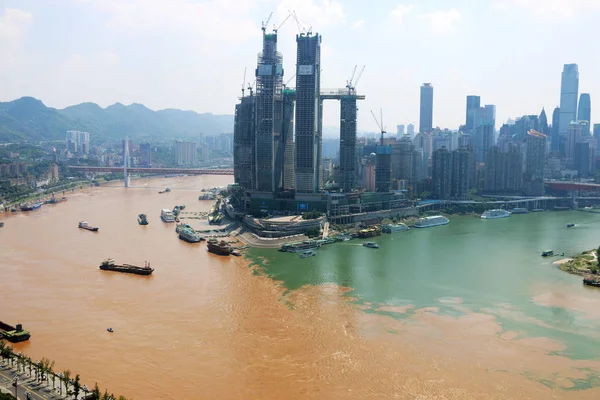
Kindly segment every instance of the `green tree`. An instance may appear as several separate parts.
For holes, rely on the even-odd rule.
[[[600,245],[596,251],[597,261],[598,266],[600,266]]]
[[[68,396],[69,394],[69,387],[71,383],[71,375],[72,375],[71,371],[67,369],[68,370],[63,371],[63,379],[62,377],[65,387],[65,391]]]
[[[78,373],[76,376],[73,384],[74,388],[73,392],[75,400],[76,399],[77,399],[80,392],[81,387],[80,382],[80,376]]]
[[[93,392],[93,399],[96,400],[100,400],[101,396],[101,393],[97,383],[95,383],[95,384],[92,394]]]

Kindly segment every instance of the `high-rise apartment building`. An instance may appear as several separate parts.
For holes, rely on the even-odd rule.
[[[557,152],[564,152],[564,145],[561,146],[560,126],[560,108],[555,106],[552,116],[551,140],[551,150]]]
[[[151,166],[152,162],[151,159],[152,151],[152,147],[150,143],[141,143],[139,147],[140,157],[140,164],[143,166],[147,167]]]
[[[589,93],[582,93],[579,98],[578,111],[578,118],[577,118],[580,123],[584,123],[582,133],[583,136],[590,136],[590,132],[591,128],[590,126],[591,122],[591,101]]]
[[[473,150],[466,148],[461,148],[452,152],[452,165],[451,188],[451,197],[459,199],[466,198],[472,185],[473,173],[475,167],[473,163],[474,159]]]
[[[391,172],[392,147],[388,145],[379,144],[376,148],[375,182],[375,191],[380,192],[389,192],[391,189]]]
[[[255,112],[256,98],[251,92],[250,96],[241,97],[241,102],[235,106],[234,127],[234,147],[233,151],[234,173],[234,182],[247,190],[254,189],[254,181],[256,173],[255,155]]]
[[[295,101],[296,91],[291,89],[283,89],[283,124],[281,132],[281,146],[284,148],[279,152],[283,155],[283,160],[281,160],[281,167],[283,171],[282,181],[281,185],[284,190],[288,190],[295,189],[295,183],[296,179],[295,172],[295,153],[294,130],[294,121]]]
[[[197,160],[197,143],[193,142],[178,140],[175,144],[175,156],[177,165],[182,166],[190,166],[196,164]]]
[[[401,124],[399,125],[397,125],[396,134],[397,139],[401,139],[405,134],[405,125]]]
[[[480,96],[472,95],[468,95],[466,103],[466,120],[465,127],[467,133],[472,133],[474,126],[474,120],[475,116],[474,114],[475,110],[480,108]]]
[[[530,130],[525,140],[525,169],[524,173],[525,193],[528,195],[542,195],[544,192],[544,184],[546,157],[546,144],[547,136],[534,130]]]
[[[405,136],[392,145],[392,157],[391,161],[392,177],[393,180],[403,180],[412,181],[414,180],[413,171],[413,163],[414,147],[409,137]]]
[[[267,34],[263,28],[263,48],[258,57],[258,64],[255,72],[256,80],[256,101],[255,155],[256,172],[254,186],[257,191],[273,192],[281,186],[282,169],[275,164],[281,156],[281,133],[283,113],[283,100],[282,96],[283,84],[283,72],[282,55],[277,50],[277,33]]]
[[[485,107],[481,107],[473,110],[473,138],[476,158],[477,162],[483,162],[486,152],[495,145],[495,121],[496,109],[494,105],[486,105]]]
[[[411,139],[415,137],[415,133],[414,124],[413,125],[412,123],[407,125],[407,135],[411,137]]]
[[[569,125],[567,132],[565,143],[565,156],[568,163],[572,163],[575,157],[575,152],[576,144],[581,142],[582,136],[582,131],[583,125],[576,121],[572,121]]]
[[[593,135],[594,139],[596,139],[597,146],[596,155],[598,155],[598,153],[600,150],[600,124],[594,124],[593,127]]]
[[[550,135],[549,127],[546,113],[544,108],[543,108],[538,118],[539,122],[539,129],[541,133],[543,133],[548,136]]]
[[[320,58],[321,38],[318,34],[313,35],[307,34],[296,35],[297,48],[296,83],[296,112],[295,116],[296,130],[295,134],[296,142],[296,166],[295,170],[296,176],[296,193],[314,193],[320,190],[322,183],[321,149],[322,143],[322,103],[320,99],[320,82],[321,62]]]
[[[503,151],[498,147],[494,146],[486,154],[484,172],[484,191],[490,193],[515,193],[522,191],[523,171],[523,155],[516,147],[512,146],[507,151]]]
[[[340,185],[343,192],[350,192],[356,188],[358,177],[358,161],[356,151],[357,129],[356,125],[357,115],[357,100],[356,96],[349,95],[341,98],[340,103],[340,161],[339,165]]]
[[[452,189],[452,154],[445,147],[433,152],[432,159],[432,194],[439,199],[447,199],[451,197]]]
[[[429,83],[424,83],[420,89],[420,118],[419,133],[430,133],[433,129],[433,86]]]
[[[562,74],[561,81],[560,107],[559,126],[559,135],[566,136],[569,124],[577,119],[577,103],[578,99],[579,77],[578,67],[577,64],[565,64]]]
[[[90,138],[88,132],[76,131],[66,131],[66,139],[65,141],[67,150],[73,153],[85,154],[89,154],[90,146]]]

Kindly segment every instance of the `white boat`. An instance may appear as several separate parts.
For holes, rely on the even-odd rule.
[[[435,215],[437,216],[430,216],[418,219],[414,226],[417,228],[424,228],[445,225],[449,223],[449,221],[446,217],[439,215]]]
[[[505,218],[510,216],[511,212],[501,209],[491,209],[493,210],[488,210],[484,212],[481,216],[482,219],[490,219]]]
[[[381,226],[382,232],[387,233],[393,233],[405,231],[409,230],[409,227],[403,223],[400,223],[396,224],[386,224]]]
[[[172,211],[168,209],[164,209],[162,210],[161,211],[161,219],[165,222],[170,223],[175,222],[175,217]]]

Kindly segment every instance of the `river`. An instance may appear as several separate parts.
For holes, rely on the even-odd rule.
[[[382,248],[368,250],[355,241],[325,246],[308,260],[274,250],[252,249],[247,258],[221,257],[207,253],[204,244],[189,244],[177,239],[173,225],[160,222],[160,209],[186,203],[186,212],[208,211],[212,202],[197,201],[200,189],[230,183],[231,177],[206,176],[135,180],[131,189],[122,188],[120,183],[67,194],[69,201],[16,215],[4,215],[5,227],[0,229],[0,320],[11,323],[21,322],[33,333],[30,341],[14,346],[34,358],[47,357],[56,361],[56,369],[77,372],[89,387],[97,381],[101,388],[136,399],[190,398],[215,399],[449,398],[462,399],[540,398],[591,399],[600,396],[600,290],[581,286],[581,278],[564,273],[539,254],[545,248],[570,254],[597,247],[600,230],[600,214],[573,211],[533,213],[496,220],[483,220],[470,216],[455,216],[447,226],[398,233],[375,238]],[[98,271],[98,263],[106,257],[137,265],[149,260],[156,271],[150,278]],[[97,234],[77,229],[80,219],[101,227]],[[139,226],[135,218],[141,212],[148,214],[149,226]],[[202,220],[186,219],[194,227],[201,228]],[[171,193],[157,194],[168,185]],[[578,225],[572,229],[565,228],[570,221]]]

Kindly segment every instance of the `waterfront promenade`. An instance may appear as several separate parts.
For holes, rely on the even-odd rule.
[[[60,390],[58,384],[53,390],[52,382],[40,382],[36,380],[35,371],[32,375],[27,371],[18,372],[16,367],[11,367],[10,364],[0,364],[0,388],[6,389],[3,391],[15,396],[15,389],[12,385],[16,375],[17,379],[18,399],[23,400],[27,399],[26,392],[29,392],[29,398],[35,400],[50,400],[67,399],[71,397],[60,394]],[[80,399],[84,398],[83,392],[79,397]],[[63,386],[63,394],[65,392]]]

